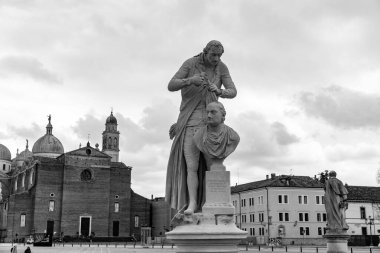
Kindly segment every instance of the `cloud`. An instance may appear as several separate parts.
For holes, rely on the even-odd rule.
[[[0,74],[5,75],[10,75],[17,76],[21,75],[26,76],[38,82],[41,82],[49,84],[62,84],[62,80],[60,79],[58,75],[45,68],[45,66],[37,59],[33,57],[19,56],[8,56],[0,59]]]
[[[380,148],[376,146],[365,143],[358,143],[354,146],[350,145],[338,144],[325,147],[326,156],[330,161],[335,162],[351,160],[367,160],[379,157],[380,155]]]
[[[361,92],[352,90],[339,86],[334,85],[322,89],[314,93],[310,92],[303,92],[297,95],[296,98],[297,103],[305,113],[308,116],[322,119],[332,125],[336,127],[349,129],[358,128],[378,128],[380,125],[380,95],[368,94]]]
[[[273,133],[279,145],[287,145],[298,142],[299,140],[300,139],[296,136],[288,132],[286,126],[279,122],[275,122],[271,124],[271,128],[273,129]]]
[[[89,140],[92,146],[94,146],[96,142],[97,143],[102,143],[100,142],[99,142],[101,134],[104,130],[106,126],[104,126],[106,118],[102,119],[97,119],[99,118],[94,117],[92,113],[89,113],[79,119],[78,119],[74,126],[71,127],[74,132],[80,139],[85,140]]]
[[[11,136],[13,135],[22,138],[28,139],[29,141],[34,139],[35,140],[40,137],[41,137],[41,133],[43,132],[42,128],[37,124],[33,122],[30,127],[19,127],[11,125],[8,126],[9,135]]]
[[[120,150],[127,152],[137,153],[140,152],[143,147],[147,145],[158,145],[169,140],[168,132],[170,126],[175,120],[174,109],[173,111],[174,106],[170,100],[157,100],[150,105],[144,108],[142,114],[142,118],[137,122],[128,117],[125,117],[123,114],[119,113],[114,114],[118,122],[118,130],[120,133]],[[88,134],[90,134],[90,139],[96,138],[104,131],[106,119],[109,116],[105,116],[101,119],[95,117],[91,112],[80,118],[72,128],[78,137],[86,139],[88,138]]]
[[[254,111],[250,111],[239,115],[235,121],[240,122],[237,124],[236,130],[239,134],[241,138],[241,141],[234,156],[239,160],[244,160],[246,165],[247,164],[267,163],[268,159],[272,161],[275,156],[277,159],[287,153],[288,148],[290,145],[299,141],[299,139],[296,135],[289,133],[285,125],[280,122],[275,122],[271,123],[262,115]]]
[[[5,139],[10,137],[6,134],[2,132],[0,132],[0,139]]]

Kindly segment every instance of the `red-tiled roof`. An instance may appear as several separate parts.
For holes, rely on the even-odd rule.
[[[349,193],[348,196],[348,201],[367,202],[375,202],[380,203],[380,187],[359,186],[358,186],[346,186]]]
[[[282,175],[280,176],[275,176],[265,180],[257,181],[231,187],[231,193],[236,193],[256,189],[267,187],[284,187],[315,188],[323,188],[323,184],[322,184],[316,179],[306,176],[296,176]]]
[[[257,189],[268,187],[286,187],[313,188],[322,188],[325,186],[317,180],[307,176],[294,176],[282,175],[280,176],[275,176],[271,178],[264,180],[252,182],[231,187],[231,193],[237,193]],[[371,202],[380,203],[380,187],[356,186],[350,186],[346,185],[348,192],[348,201],[359,202]]]

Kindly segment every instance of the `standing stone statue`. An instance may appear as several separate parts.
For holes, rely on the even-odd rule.
[[[173,209],[182,210],[186,208],[185,213],[192,213],[198,210],[203,200],[201,193],[203,176],[206,169],[206,164],[204,159],[200,152],[193,144],[193,137],[196,132],[206,124],[206,105],[213,101],[217,101],[219,97],[226,98],[231,98],[235,97],[237,92],[226,65],[220,59],[224,52],[224,48],[220,42],[213,40],[208,43],[201,53],[185,61],[177,72],[170,81],[168,85],[169,91],[181,91],[182,98],[179,116],[177,122],[171,126],[169,133],[171,138],[174,138],[168,163],[166,185],[166,200]]]
[[[348,192],[341,181],[336,178],[336,171],[329,171],[329,177],[325,184],[325,206],[327,217],[327,227],[328,233],[346,233],[349,227],[346,222],[345,212],[348,207],[347,202],[347,196]]]

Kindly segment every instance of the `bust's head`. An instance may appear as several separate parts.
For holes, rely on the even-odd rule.
[[[222,103],[218,102],[212,102],[208,104],[206,108],[207,116],[207,124],[213,127],[215,127],[223,123],[224,123],[226,112],[224,107]]]
[[[329,177],[336,177],[337,173],[335,171],[331,171],[328,173]]]

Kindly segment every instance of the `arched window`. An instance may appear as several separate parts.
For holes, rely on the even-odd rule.
[[[32,186],[33,184],[34,170],[31,170],[29,176],[29,186]]]
[[[23,173],[22,178],[21,187],[24,188],[25,186],[25,173]]]
[[[3,164],[3,170],[5,170],[6,166],[7,165]]]
[[[113,138],[109,137],[108,142],[108,148],[111,149],[112,147],[112,139]]]
[[[18,179],[18,177],[15,178],[14,186],[14,190],[17,191],[18,186],[17,185],[18,181],[17,183]]]
[[[117,141],[118,141],[116,136],[114,139],[114,148],[117,148]]]

